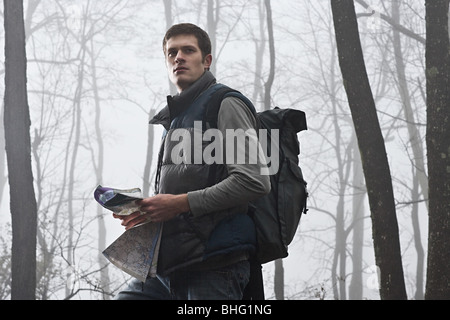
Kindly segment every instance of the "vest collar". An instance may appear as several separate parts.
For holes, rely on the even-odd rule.
[[[169,130],[171,121],[180,114],[183,110],[189,106],[207,89],[212,85],[216,83],[216,79],[210,71],[205,71],[205,73],[195,82],[188,88],[180,93],[174,96],[167,96],[167,105],[157,114],[148,122],[151,124],[162,124],[166,130]]]

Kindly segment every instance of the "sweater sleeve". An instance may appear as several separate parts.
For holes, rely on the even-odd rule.
[[[228,177],[215,185],[201,190],[193,191],[188,193],[188,199],[192,215],[197,216],[243,204],[262,196],[270,191],[270,181],[269,176],[261,174],[264,165],[258,157],[262,154],[261,150],[256,151],[256,148],[260,148],[256,132],[256,119],[244,102],[237,98],[233,97],[228,97],[223,100],[218,116],[218,128],[221,132],[224,139],[225,162],[228,173]],[[238,141],[246,141],[244,144]]]

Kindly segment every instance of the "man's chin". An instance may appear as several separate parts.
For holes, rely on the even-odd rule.
[[[186,89],[196,81],[191,81],[193,80],[188,77],[175,77],[172,82],[177,87],[179,91],[182,91]]]

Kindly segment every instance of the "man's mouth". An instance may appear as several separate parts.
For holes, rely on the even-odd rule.
[[[186,71],[189,69],[183,66],[180,66],[174,69],[174,73],[176,73],[182,71]]]

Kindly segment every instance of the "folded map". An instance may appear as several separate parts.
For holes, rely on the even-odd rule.
[[[149,277],[155,277],[156,273],[158,256],[162,230],[162,223],[149,222],[138,225],[126,231],[107,248],[103,251],[103,255],[113,264],[120,269],[143,282]],[[99,185],[94,192],[94,197],[97,202],[105,208],[119,215],[127,215],[139,211],[139,207],[136,202],[143,199],[141,190],[138,188],[124,190],[105,187]]]

